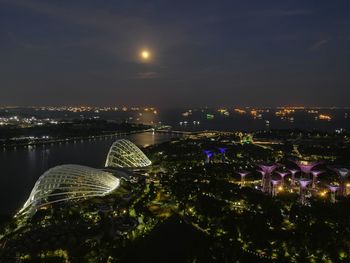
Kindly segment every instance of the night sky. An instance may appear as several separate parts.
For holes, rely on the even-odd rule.
[[[269,0],[225,1],[221,0],[181,1],[140,1],[38,0],[0,0],[0,105],[94,105],[98,106],[115,105],[151,105],[161,107],[206,106],[269,106],[290,105],[321,106],[350,106],[350,0],[344,0]],[[145,61],[139,56],[142,49],[150,52],[150,58]]]

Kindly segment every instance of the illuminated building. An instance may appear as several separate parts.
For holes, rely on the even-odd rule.
[[[214,115],[213,114],[209,114],[209,112],[206,116],[208,120],[210,120],[214,119]]]
[[[111,192],[119,186],[120,180],[112,175],[111,173],[89,167],[78,165],[61,165],[50,169],[41,175],[35,184],[28,199],[18,214],[32,214],[39,208],[48,205],[61,202],[86,198],[90,197],[103,196]]]
[[[134,144],[128,140],[124,139],[121,139],[114,142],[109,150],[105,164],[105,167],[112,167],[133,168],[137,168],[146,167],[152,164],[152,163],[142,151]]]
[[[235,109],[234,110],[234,111],[240,114],[245,114],[246,112],[247,111],[237,108]]]
[[[332,119],[331,116],[323,114],[320,114],[318,118],[320,119],[318,120],[323,120],[330,121]]]

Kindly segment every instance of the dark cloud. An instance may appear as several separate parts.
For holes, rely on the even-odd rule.
[[[314,104],[327,105],[344,105],[348,103],[344,97],[350,81],[348,72],[350,57],[348,41],[350,19],[348,15],[350,4],[325,1],[275,1],[271,0],[233,1],[119,1],[65,0],[55,1],[33,0],[0,0],[0,40],[1,72],[0,85],[2,92],[0,104],[89,104],[98,105],[131,104],[152,104],[162,106],[209,105],[249,105]],[[138,54],[143,47],[152,50],[152,61],[142,64]],[[331,86],[333,96],[325,96]]]
[[[313,51],[321,49],[321,48],[326,46],[329,42],[331,40],[327,39],[323,39],[323,40],[318,41],[311,46],[310,49],[311,50]]]
[[[136,78],[143,79],[153,79],[161,77],[159,76],[161,75],[157,72],[140,72],[139,74],[138,72]]]

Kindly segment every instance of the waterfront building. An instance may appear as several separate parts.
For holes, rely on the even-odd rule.
[[[79,165],[61,165],[50,169],[40,176],[36,183],[23,207],[19,212],[19,214],[33,214],[39,208],[56,203],[87,198],[89,197],[102,196],[106,195],[120,186],[120,179],[117,178],[110,173],[97,169]]]

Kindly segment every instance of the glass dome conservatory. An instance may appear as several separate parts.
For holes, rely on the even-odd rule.
[[[111,147],[107,156],[105,166],[108,167],[136,168],[146,167],[152,164],[152,163],[144,153],[134,144],[128,140],[124,139],[121,139],[114,142]]]
[[[27,213],[45,205],[77,199],[99,196],[103,196],[109,193],[118,187],[120,183],[120,180],[112,175],[111,173],[88,167],[79,165],[61,165],[50,169],[40,176],[31,192],[30,196],[19,213]]]

